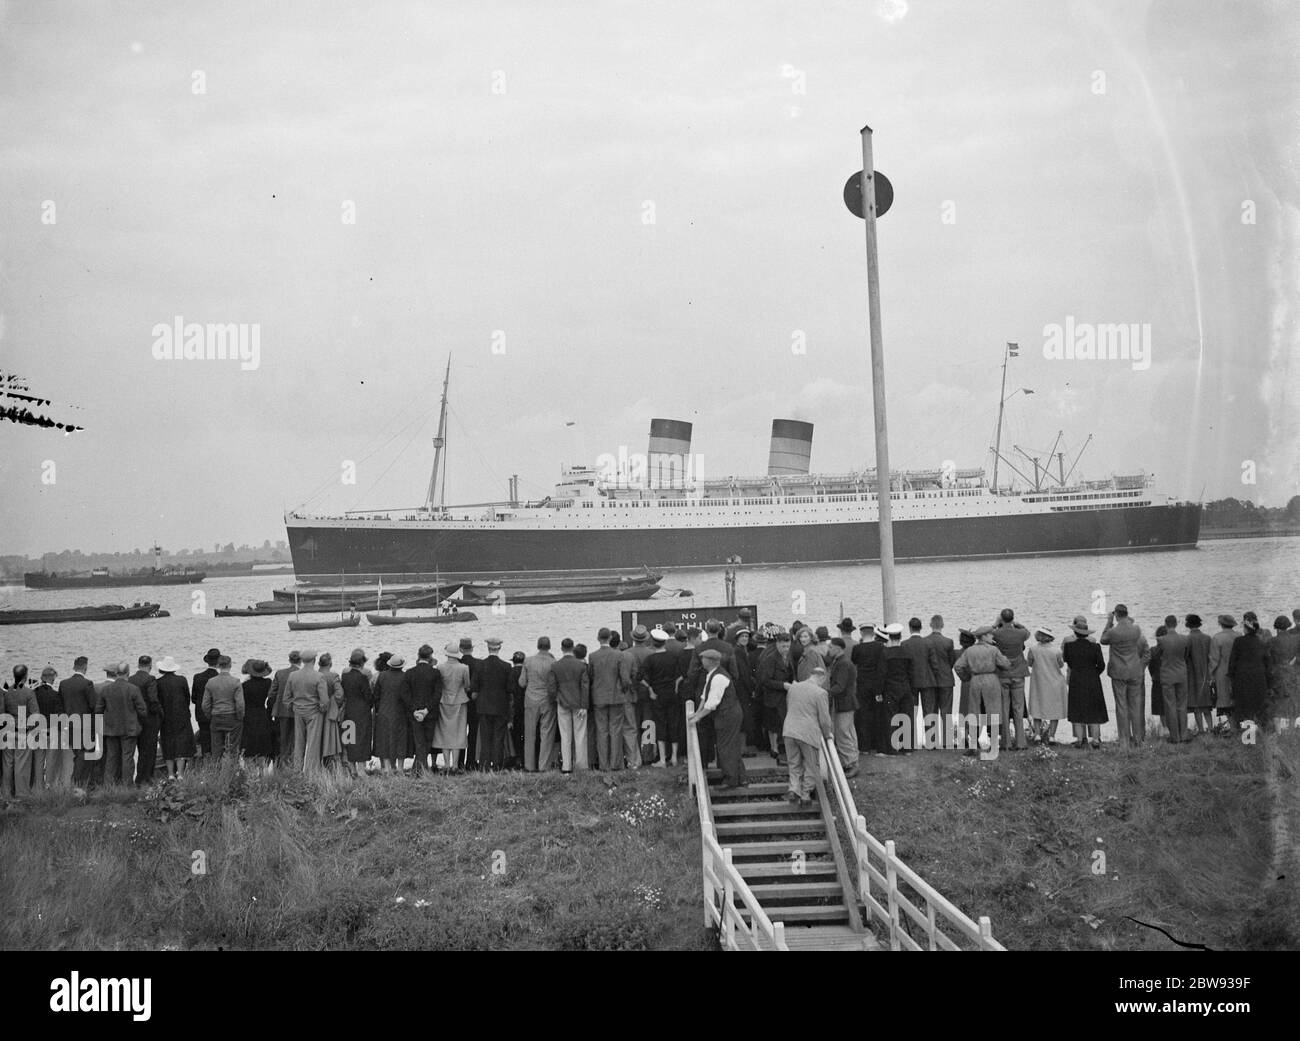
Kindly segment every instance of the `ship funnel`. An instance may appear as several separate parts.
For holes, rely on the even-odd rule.
[[[774,419],[772,425],[768,472],[768,476],[785,475],[807,475],[810,471],[810,461],[813,432],[813,424],[796,420]]]
[[[652,418],[650,427],[647,460],[647,479],[652,487],[666,487],[679,486],[687,473],[692,439],[692,423],[668,419]]]

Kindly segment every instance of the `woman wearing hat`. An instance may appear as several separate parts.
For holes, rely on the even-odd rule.
[[[373,752],[373,715],[374,698],[371,673],[365,666],[367,658],[361,647],[351,651],[348,666],[339,677],[343,693],[342,730],[341,736],[348,771],[355,776],[366,769]]]
[[[1243,617],[1243,635],[1237,637],[1232,646],[1227,671],[1237,719],[1250,719],[1262,724],[1267,718],[1266,706],[1274,683],[1266,644],[1261,640],[1260,627],[1255,611],[1247,611]]]
[[[374,737],[374,753],[380,760],[381,772],[402,772],[410,743],[409,726],[411,694],[409,683],[403,671],[404,659],[400,654],[380,655],[383,660],[383,669],[375,678],[376,711]]]
[[[971,715],[981,722],[988,722],[990,748],[1000,747],[1001,730],[1008,724],[1003,713],[1002,687],[998,671],[1010,669],[1010,660],[994,645],[994,627],[986,625],[973,631],[974,644],[962,652],[953,666],[955,675],[970,682],[969,706]],[[895,626],[890,626],[891,647],[896,646]],[[962,754],[972,756],[979,754],[977,749],[968,749]]]
[[[1268,645],[1268,655],[1273,681],[1273,690],[1276,701],[1270,706],[1270,714],[1279,720],[1293,720],[1300,712],[1300,640],[1300,632],[1285,615],[1278,615],[1274,623],[1275,635]]]
[[[467,708],[469,701],[470,669],[461,659],[461,644],[449,642],[445,647],[446,660],[437,667],[442,676],[442,692],[434,738],[434,747],[443,750],[444,770],[457,769],[457,752],[467,747]]]
[[[248,677],[242,685],[245,708],[244,724],[241,737],[241,752],[254,768],[256,773],[261,773],[273,754],[270,709],[267,703],[270,695],[272,670],[269,663],[255,658],[245,663],[243,671]]]
[[[1072,747],[1082,749],[1090,744],[1093,749],[1100,749],[1100,725],[1109,721],[1101,681],[1106,665],[1100,646],[1088,637],[1093,633],[1085,616],[1076,616],[1071,626],[1071,635],[1062,645],[1062,655],[1068,669],[1067,692],[1067,713],[1075,739]]]
[[[172,656],[166,656],[158,665],[160,676],[156,686],[161,709],[161,722],[160,733],[162,754],[169,777],[180,776],[196,751],[189,685],[185,677],[178,673],[179,666]]]
[[[1056,643],[1054,634],[1047,626],[1039,626],[1034,633],[1035,645],[1026,651],[1026,660],[1030,668],[1029,689],[1029,712],[1037,730],[1036,736],[1043,744],[1056,745],[1055,734],[1060,720],[1067,717],[1067,683],[1063,671],[1064,657]]]
[[[1197,736],[1211,732],[1213,725],[1213,696],[1209,665],[1210,650],[1212,641],[1210,636],[1202,631],[1202,618],[1195,613],[1185,616],[1185,624],[1188,630],[1187,637],[1188,708],[1194,718]]]

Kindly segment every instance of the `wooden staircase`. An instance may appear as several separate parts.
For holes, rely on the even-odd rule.
[[[774,761],[767,757],[746,761],[751,777],[758,776],[745,788],[725,789],[716,783],[721,778],[716,770],[707,771],[713,831],[718,844],[730,853],[731,863],[771,921],[784,923],[784,938],[791,950],[877,950],[880,945],[863,925],[851,879],[822,785],[808,807],[786,801],[788,786],[782,779]],[[736,910],[747,923],[753,917],[740,899],[735,900]]]

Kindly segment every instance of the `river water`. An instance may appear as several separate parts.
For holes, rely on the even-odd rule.
[[[696,595],[679,601],[505,606],[501,614],[479,607],[479,621],[374,630],[363,620],[359,628],[291,634],[285,617],[214,618],[212,609],[270,599],[272,588],[289,584],[289,576],[216,578],[196,586],[40,591],[0,586],[0,603],[6,608],[44,609],[105,602],[157,601],[172,617],[137,621],[0,627],[0,668],[26,662],[35,671],[50,662],[66,677],[77,654],[91,658],[91,679],[102,678],[101,666],[114,658],[135,662],[137,655],[174,656],[187,674],[203,669],[202,655],[211,646],[231,655],[237,667],[248,657],[262,657],[279,667],[292,647],[332,651],[339,670],[353,646],[363,646],[372,660],[383,649],[403,653],[410,661],[420,643],[431,643],[440,656],[448,639],[472,636],[479,654],[487,635],[501,636],[505,658],[515,649],[532,650],[539,634],[551,635],[554,645],[566,634],[594,647],[597,628],[618,625],[621,611],[637,607],[708,606],[725,603],[723,569],[665,574],[664,587],[689,587]],[[1300,537],[1211,541],[1194,550],[1074,557],[906,563],[896,569],[900,622],[915,614],[926,623],[936,611],[946,617],[948,634],[993,621],[1001,608],[1011,606],[1026,625],[1048,624],[1062,637],[1073,615],[1088,614],[1098,630],[1115,602],[1125,603],[1149,637],[1166,614],[1199,613],[1212,633],[1218,613],[1255,610],[1265,625],[1300,606]],[[842,610],[857,622],[880,622],[880,568],[865,566],[741,568],[737,584],[737,603],[757,604],[760,621],[772,620],[786,626],[797,616],[814,625],[834,626]]]

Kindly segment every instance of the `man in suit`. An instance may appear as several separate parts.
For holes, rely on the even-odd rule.
[[[537,639],[537,653],[525,659],[518,681],[524,702],[524,732],[522,736],[524,755],[524,768],[527,773],[552,769],[555,756],[556,722],[555,708],[548,691],[548,675],[555,662],[549,637],[543,635]]]
[[[87,678],[88,660],[86,656],[79,656],[74,660],[73,675],[61,682],[58,689],[63,701],[64,712],[78,720],[76,746],[73,750],[73,762],[72,785],[87,788],[97,783],[102,772],[102,749],[95,751],[97,721],[94,714],[96,701],[94,683]]]
[[[847,778],[858,775],[860,754],[857,742],[855,715],[858,706],[856,669],[853,664],[844,638],[837,635],[830,640],[828,651],[829,669],[827,690],[830,697],[830,710],[834,734],[834,745]]]
[[[590,655],[592,705],[596,714],[597,736],[597,752],[600,770],[608,772],[623,770],[626,747],[623,734],[625,693],[631,684],[630,662],[623,653],[610,646],[612,634],[608,628],[601,628],[597,634],[600,647]],[[632,765],[639,766],[639,757],[632,760]]]
[[[512,667],[499,656],[502,640],[498,637],[488,637],[487,642],[488,656],[479,661],[472,697],[477,709],[478,732],[483,756],[475,761],[484,770],[498,770],[503,766],[507,726],[512,710],[512,694],[510,687]]]
[[[1003,693],[1003,719],[1010,720],[1010,725],[1003,725],[1001,748],[1011,749],[1012,731],[1014,727],[1015,749],[1027,749],[1025,682],[1030,673],[1024,650],[1033,633],[1016,621],[1012,609],[1006,608],[1000,612],[999,623],[993,628],[993,641],[998,650],[1010,664],[1010,668],[998,673]]]
[[[0,750],[0,798],[24,799],[30,795],[33,784],[33,749],[29,743],[31,729],[37,725],[40,712],[39,701],[28,681],[29,670],[26,665],[20,664],[13,667],[13,685],[5,687],[0,698],[0,709],[10,717],[9,746]],[[35,787],[40,790],[41,782],[38,776]]]
[[[137,739],[149,711],[138,688],[127,681],[129,666],[125,661],[114,666],[110,680],[99,690],[95,709],[103,715],[102,727],[104,739],[105,783],[133,783],[135,774],[135,755]]]
[[[202,710],[203,692],[207,682],[218,674],[216,663],[222,655],[218,648],[212,648],[204,655],[205,670],[194,675],[191,686],[191,697],[195,712],[195,717],[198,727],[197,743],[198,747],[197,755],[201,757],[211,753],[210,717]]]
[[[936,699],[935,690],[935,679],[931,666],[931,647],[921,632],[922,624],[919,617],[911,617],[908,623],[909,637],[901,642],[902,650],[910,661],[914,703],[921,706],[922,718],[912,748],[923,748],[925,730],[933,713]]]
[[[294,716],[291,703],[288,697],[287,684],[289,675],[301,668],[301,655],[299,650],[292,650],[288,655],[289,666],[275,671],[269,699],[272,705],[272,718],[276,724],[275,733],[277,737],[277,765],[282,767],[291,764],[294,747]]]
[[[648,689],[641,684],[645,659],[654,651],[649,642],[649,629],[644,625],[637,625],[632,632],[632,647],[624,653],[629,655],[632,687],[625,711],[624,732],[631,728],[636,736],[640,764],[644,766],[653,765],[657,756],[657,744],[651,728],[646,728],[646,722],[652,719],[651,704]]]
[[[1139,626],[1130,619],[1126,605],[1118,603],[1110,614],[1099,639],[1100,643],[1110,647],[1107,675],[1111,678],[1121,750],[1126,750],[1132,745],[1142,745],[1145,735],[1145,670],[1150,658],[1150,648]]]
[[[326,680],[316,668],[317,655],[315,651],[303,651],[301,657],[302,667],[287,677],[286,692],[295,717],[293,756],[293,768],[305,772],[315,772],[321,765],[323,724],[329,705],[329,688]]]
[[[473,696],[477,689],[478,669],[482,660],[473,657],[473,640],[467,636],[459,640],[460,660],[468,669],[470,678],[468,693],[471,698],[466,707],[467,725],[467,747],[457,753],[458,766],[471,770],[478,769],[476,745],[478,732],[477,705]]]
[[[417,650],[417,662],[406,674],[410,690],[410,704],[412,716],[410,723],[414,746],[413,775],[419,777],[428,767],[436,771],[436,751],[432,767],[428,761],[440,713],[442,686],[442,676],[433,663],[433,648],[426,643]]]
[[[883,710],[884,680],[883,652],[886,638],[878,634],[874,624],[868,623],[860,626],[860,638],[850,651],[850,657],[856,669],[858,708],[855,719],[860,754],[867,752],[882,755],[886,752],[887,736],[879,718]]]
[[[46,718],[48,748],[44,750],[34,750],[34,785],[42,789],[67,786],[71,780],[73,764],[73,755],[62,697],[54,686],[58,672],[51,666],[45,666],[41,674],[41,682],[34,690],[40,713]],[[60,725],[54,724],[55,716],[66,720]]]
[[[558,722],[562,774],[569,775],[575,770],[584,771],[589,768],[587,726],[588,707],[590,703],[590,680],[588,664],[574,656],[574,641],[566,636],[561,643],[562,657],[554,663],[547,680],[549,694],[556,707]]]
[[[1163,720],[1169,733],[1169,741],[1175,744],[1193,740],[1188,732],[1188,660],[1190,653],[1189,637],[1177,632],[1177,616],[1170,615],[1165,618],[1165,634],[1158,637],[1157,642],[1160,655],[1159,676],[1163,700]]]
[[[925,638],[930,650],[930,665],[934,683],[933,692],[933,707],[923,707],[926,714],[933,712],[939,714],[941,725],[941,748],[953,747],[950,734],[955,682],[953,669],[957,656],[953,641],[943,635],[944,619],[936,613],[930,620],[931,632]]]
[[[151,675],[152,661],[151,655],[141,655],[138,659],[138,670],[127,679],[138,688],[146,705],[147,713],[138,740],[138,759],[134,783],[141,785],[152,781],[156,767],[159,731],[161,724],[161,708],[157,692],[157,679]]]

